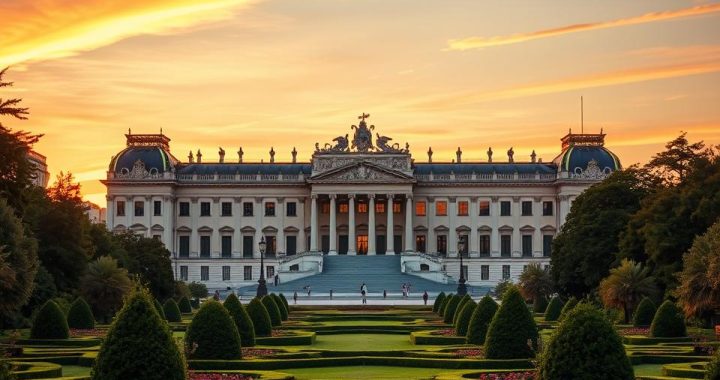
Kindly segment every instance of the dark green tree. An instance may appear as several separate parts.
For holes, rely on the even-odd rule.
[[[454,294],[452,293],[451,293],[445,297],[442,302],[438,311],[439,316],[444,317],[445,311],[450,300]]]
[[[548,304],[548,302],[547,297],[543,296],[534,301],[533,306],[533,312],[536,313],[544,313],[547,308]]]
[[[252,320],[255,331],[255,337],[264,337],[271,336],[272,332],[272,322],[269,314],[265,306],[258,298],[254,298],[247,306],[247,312]]]
[[[67,323],[70,328],[79,329],[93,329],[95,326],[95,319],[89,305],[82,297],[78,297],[72,304],[67,315]]]
[[[196,282],[192,281],[188,286],[190,293],[190,294],[194,299],[199,300],[199,299],[208,297],[208,290],[206,285],[201,283]]]
[[[173,298],[168,298],[165,302],[163,306],[163,310],[165,318],[168,322],[181,322],[182,318],[181,316],[181,312],[177,304]]]
[[[187,314],[192,313],[192,307],[188,298],[184,297],[178,302],[178,306],[181,313]]]
[[[461,301],[462,297],[456,294],[456,295],[451,296],[449,300],[446,305],[443,317],[443,322],[447,324],[452,324],[454,319],[455,313],[458,305]]]
[[[518,287],[524,298],[531,301],[533,305],[538,304],[540,300],[553,293],[553,281],[548,270],[544,269],[538,264],[529,264],[519,276]]]
[[[98,319],[106,322],[110,320],[115,313],[122,305],[124,296],[131,290],[132,284],[125,269],[117,267],[117,261],[110,257],[105,256],[100,258],[89,264],[87,272],[81,282],[81,293],[91,306],[94,314]]]
[[[241,338],[241,343],[243,347],[250,347],[255,346],[255,330],[252,319],[250,317],[245,308],[240,302],[235,293],[231,293],[224,302],[225,307],[231,315],[235,323]]]
[[[120,244],[127,253],[127,262],[123,264],[131,275],[139,275],[142,281],[147,284],[154,297],[160,299],[166,299],[173,296],[175,291],[175,281],[173,275],[170,258],[171,254],[160,240],[151,238],[142,237],[131,232],[115,235]]]
[[[655,294],[657,290],[654,279],[649,273],[649,268],[643,268],[642,263],[636,263],[630,260],[623,259],[618,267],[612,268],[609,275],[600,282],[599,289],[599,294],[606,308],[611,308],[622,309],[624,313],[624,322],[628,323],[632,312],[640,301],[645,296],[651,296]]]
[[[559,318],[563,308],[563,303],[560,298],[556,296],[551,299],[546,309],[544,317],[545,321],[557,321]]]
[[[564,305],[558,317],[558,321],[562,321],[567,314],[578,305],[578,301],[575,297],[571,297]]]
[[[513,282],[508,279],[504,279],[497,283],[495,287],[494,292],[493,290],[495,296],[499,299],[503,298],[505,293],[510,287],[514,286]]]
[[[273,298],[269,295],[262,297],[261,301],[266,308],[269,314],[271,321],[273,327],[281,326],[282,322],[282,318],[278,307]]]
[[[455,328],[457,328],[458,320],[461,311],[465,304],[472,301],[472,299],[470,295],[467,294],[461,297],[455,310],[455,313],[452,320],[452,323]]]
[[[636,309],[633,316],[633,325],[636,327],[644,327],[649,326],[652,322],[656,313],[656,307],[654,303],[648,297],[644,297]]]
[[[157,299],[153,298],[153,305],[158,313],[160,315],[161,319],[166,320],[166,317],[163,306]]]
[[[183,281],[179,280],[174,282],[175,285],[173,298],[177,299],[181,299],[183,297],[187,297],[188,299],[193,298],[190,290],[188,285]]]
[[[0,317],[6,316],[16,312],[29,300],[33,290],[35,276],[38,268],[37,249],[37,242],[32,238],[26,235],[25,230],[20,220],[15,216],[14,212],[4,199],[0,197],[0,294]]]
[[[480,301],[473,312],[469,324],[466,336],[466,340],[468,344],[484,345],[489,325],[497,311],[499,307],[497,303],[489,295],[485,295]]]
[[[439,310],[442,303],[446,296],[444,292],[440,292],[434,301],[432,310],[434,313],[438,313]]]
[[[534,357],[537,347],[538,331],[532,315],[518,289],[514,286],[507,290],[499,308],[489,325],[485,343],[486,355],[487,359],[509,359],[530,358]],[[532,342],[531,348],[528,344],[528,340]]]
[[[289,316],[288,310],[287,310],[285,305],[282,301],[282,300],[277,294],[273,293],[269,294],[273,299],[278,307],[278,309],[281,315],[281,320],[283,321],[287,321]]]
[[[677,290],[678,301],[687,317],[693,316],[703,318],[709,327],[712,315],[720,310],[720,261],[720,218],[704,234],[696,237],[691,248],[683,257],[683,270],[678,275],[680,285]]]
[[[704,379],[707,380],[720,380],[720,350],[716,350],[716,353],[712,361],[708,363],[706,373]]]
[[[33,289],[31,297],[22,309],[23,314],[27,315],[31,314],[33,310],[37,309],[49,300],[57,296],[58,292],[51,274],[41,265],[39,265],[34,281]]]
[[[56,303],[51,300],[46,302],[36,315],[33,321],[30,336],[33,339],[69,339],[69,329],[65,315],[63,313]]]
[[[188,358],[195,359],[206,360],[210,359],[223,360],[233,360],[241,358],[241,343],[238,330],[228,310],[223,305],[216,301],[209,301],[204,303],[194,317],[187,330],[185,337],[186,347],[192,347]]]
[[[477,304],[471,299],[471,300],[465,303],[462,308],[458,313],[458,317],[456,320],[455,327],[456,335],[464,337],[467,333],[469,326],[470,320],[476,308]]]
[[[664,338],[669,337],[683,337],[687,336],[686,326],[684,316],[678,307],[672,302],[672,301],[667,300],[659,307],[653,319],[650,329],[650,336],[655,337],[660,337]]]
[[[283,294],[284,293],[280,293],[279,296],[283,303],[284,303],[285,307],[288,312],[288,316],[290,312],[290,307],[288,302],[286,298]]]

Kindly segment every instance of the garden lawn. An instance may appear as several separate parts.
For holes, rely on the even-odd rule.
[[[414,346],[410,341],[409,335],[405,334],[337,334],[335,335],[317,335],[315,344],[311,346],[313,349],[324,350],[347,351],[372,351],[395,350],[416,350],[418,346]],[[423,350],[431,347],[423,346]]]
[[[444,371],[441,369],[381,366],[345,366],[343,367],[331,367],[315,368],[293,369],[283,370],[282,372],[288,373],[294,375],[297,380],[316,380],[331,379],[335,380],[344,379],[383,379],[431,379],[438,373]]]
[[[635,376],[662,376],[662,370],[663,364],[641,364],[633,366]]]
[[[91,367],[87,367],[72,365],[63,365],[62,368],[63,377],[70,377],[89,376],[91,371]]]

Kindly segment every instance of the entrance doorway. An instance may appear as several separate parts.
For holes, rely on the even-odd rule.
[[[339,235],[338,246],[338,254],[341,255],[347,255],[348,251],[348,235]]]
[[[386,246],[387,248],[386,240],[386,236],[384,235],[377,235],[376,238],[376,254],[379,255],[385,255],[386,253]]]
[[[368,249],[368,236],[366,235],[358,235],[356,239],[357,255],[367,255]]]

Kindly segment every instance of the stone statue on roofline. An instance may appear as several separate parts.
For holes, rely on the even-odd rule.
[[[224,163],[225,151],[222,147],[219,147],[219,153],[218,151],[219,157],[219,161],[220,163]]]
[[[488,161],[489,163],[493,163],[492,162],[493,151],[491,147],[489,147],[488,151],[487,149]]]
[[[507,151],[508,159],[508,161],[511,163],[515,162],[514,161],[514,157],[513,159],[514,153],[514,151],[512,147]]]

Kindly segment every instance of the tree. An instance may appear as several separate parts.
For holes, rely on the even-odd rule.
[[[432,311],[436,314],[439,310],[441,304],[446,296],[444,292],[440,292],[434,301]]]
[[[631,170],[615,171],[603,181],[590,187],[577,197],[573,203],[565,223],[553,242],[551,262],[551,272],[556,289],[563,296],[583,297],[596,289],[602,278],[606,277],[619,249],[619,233],[624,231],[630,218],[640,207],[640,199],[646,192],[636,171]]]
[[[672,301],[666,300],[658,309],[650,327],[650,336],[655,337],[683,337],[687,336],[687,332],[684,318],[682,313]]]
[[[235,323],[241,338],[241,345],[244,347],[251,347],[255,346],[255,330],[252,319],[250,317],[245,308],[240,302],[235,293],[231,293],[224,302],[224,306],[228,311],[232,317]]]
[[[166,299],[174,295],[175,285],[170,258],[171,254],[160,240],[156,239],[139,236],[131,232],[125,232],[127,233],[115,235],[120,244],[127,253],[127,261],[124,265],[130,274],[139,275],[143,282],[147,284],[154,297],[160,299]]]
[[[152,298],[147,289],[141,288],[134,291],[128,298],[110,327],[101,347],[91,375],[93,380],[112,380],[133,379],[156,380],[185,380],[186,376],[184,359],[173,337],[169,325],[163,321],[154,309]]]
[[[175,281],[175,286],[174,293],[173,297],[176,299],[179,299],[183,297],[191,298],[192,294],[189,288],[188,284],[187,284],[183,281],[177,280],[179,281]]]
[[[548,301],[547,297],[543,296],[534,301],[533,306],[533,312],[536,313],[541,313],[539,314],[545,313],[545,309],[546,310],[548,305]]]
[[[206,360],[233,360],[241,358],[241,343],[238,330],[229,312],[223,305],[216,301],[209,301],[204,303],[194,317],[187,329],[185,340],[186,347],[191,347],[189,357],[193,359]]]
[[[460,316],[461,312],[467,302],[472,302],[472,298],[469,294],[465,294],[467,295],[462,296],[455,310],[455,314],[453,317],[452,323],[455,328],[457,328],[458,320]]]
[[[285,307],[288,312],[288,316],[290,312],[290,307],[288,302],[286,298],[283,294],[284,293],[280,293],[279,296],[285,306]]]
[[[69,329],[65,315],[63,313],[56,303],[50,300],[40,309],[36,315],[31,328],[30,337],[33,339],[68,339],[69,335]]]
[[[82,297],[78,297],[72,304],[67,315],[67,323],[70,328],[79,329],[93,329],[95,326],[95,319],[89,305]]]
[[[440,305],[439,309],[438,310],[438,315],[442,317],[444,316],[445,312],[445,311],[450,300],[454,294],[451,293],[445,297]]]
[[[270,317],[272,326],[275,327],[281,326],[282,322],[282,317],[279,309],[273,298],[269,295],[262,297],[261,301],[267,310]]]
[[[28,315],[32,313],[32,311],[41,306],[47,301],[57,296],[58,292],[51,274],[41,265],[39,265],[34,281],[32,294],[27,303],[23,306],[22,310],[23,314]]]
[[[462,297],[456,294],[451,296],[445,308],[443,316],[443,322],[447,324],[452,324],[457,307]]]
[[[675,185],[684,181],[688,174],[692,169],[696,161],[704,157],[705,145],[702,141],[690,144],[686,138],[687,132],[681,132],[680,136],[665,144],[665,151],[655,154],[647,165],[652,171],[668,185]]]
[[[683,271],[677,275],[680,285],[677,290],[678,301],[687,317],[696,316],[708,320],[714,314],[720,311],[720,267],[720,218],[702,235],[695,238],[691,248],[683,257]]]
[[[499,300],[500,299],[504,298],[504,295],[507,290],[512,286],[514,286],[513,282],[508,279],[503,279],[502,281],[498,282],[494,290],[495,298],[496,296]]]
[[[643,327],[650,326],[655,315],[657,310],[655,305],[648,297],[644,297],[636,309],[633,315],[633,326],[638,327]]]
[[[546,308],[544,317],[545,321],[557,321],[561,314],[563,307],[563,303],[558,296],[552,298]]]
[[[255,337],[262,337],[271,336],[272,330],[272,322],[266,308],[260,300],[260,299],[256,297],[248,304],[247,311],[252,320],[255,331]]]
[[[161,305],[157,299],[153,298],[153,305],[155,308],[155,309],[160,316],[162,320],[167,320],[164,310],[163,305]]]
[[[619,267],[614,268],[610,270],[610,274],[600,282],[599,293],[604,305],[609,308],[621,308],[624,312],[626,324],[636,306],[643,297],[651,296],[655,294],[657,290],[653,277],[649,276],[649,272],[648,268],[643,268],[641,264],[625,259],[623,259]]]
[[[168,298],[165,302],[162,309],[164,313],[165,319],[169,322],[181,322],[181,313],[176,302],[175,302],[173,298]]]
[[[206,285],[204,284],[193,281],[188,286],[190,292],[190,296],[197,300],[201,298],[206,298],[208,295],[208,290]]]
[[[708,363],[706,373],[704,379],[707,380],[720,380],[720,350],[716,350],[716,354],[710,363]]]
[[[465,303],[462,308],[457,314],[458,314],[455,325],[456,334],[457,336],[466,337],[469,326],[470,320],[476,308],[477,304],[471,299],[471,300]]]
[[[471,317],[466,336],[466,340],[468,344],[472,344],[481,345],[485,343],[488,327],[499,307],[497,303],[488,295],[485,295],[480,301],[475,308]]]
[[[178,304],[181,313],[183,313],[187,314],[192,313],[192,307],[188,298],[184,297],[182,298],[181,298]]]
[[[507,290],[500,306],[489,326],[485,343],[486,355],[487,359],[509,359],[530,358],[536,355],[534,351],[537,347],[538,332],[535,322],[518,289],[514,286]]]
[[[37,251],[37,242],[33,238],[26,236],[24,227],[21,222],[14,214],[13,210],[7,203],[5,199],[0,198],[0,292],[2,296],[0,300],[0,317],[17,312],[29,299],[33,290],[35,276],[38,268]]]
[[[132,284],[125,269],[118,267],[115,259],[108,257],[100,257],[88,266],[88,270],[82,281],[81,292],[83,296],[89,303],[92,306],[94,315],[99,319],[105,321],[109,321],[116,311],[122,306],[122,302],[124,297],[132,287]]]
[[[278,309],[281,315],[281,321],[287,321],[289,317],[289,313],[281,299],[277,294],[273,293],[269,294],[273,299],[278,307]]]
[[[573,379],[602,380],[607,379],[630,380],[634,379],[633,368],[625,352],[621,339],[611,324],[600,311],[588,304],[580,304],[568,314],[567,318],[563,321],[553,333],[549,343],[541,358],[539,365],[539,374],[541,379]],[[578,344],[583,342],[593,342],[590,344]]]
[[[571,297],[564,305],[557,320],[562,321],[567,314],[577,306],[578,302],[578,301],[575,297]]]
[[[539,264],[529,264],[525,268],[519,277],[518,287],[521,293],[524,298],[532,301],[534,305],[539,303],[541,299],[545,297],[553,292],[553,285],[552,278],[547,270],[541,268]]]

